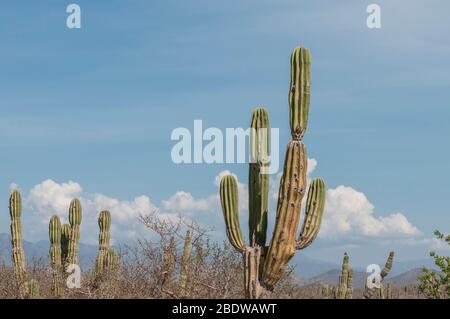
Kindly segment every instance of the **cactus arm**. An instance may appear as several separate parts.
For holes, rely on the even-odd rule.
[[[244,247],[243,237],[239,222],[238,211],[238,191],[237,182],[234,176],[228,175],[222,178],[220,185],[220,196],[222,208],[226,226],[226,233],[231,245],[239,251],[243,253]]]
[[[305,211],[305,218],[299,237],[297,241],[297,249],[303,249],[310,245],[314,240],[317,236],[320,229],[322,218],[325,206],[326,192],[325,182],[321,179],[314,179],[311,183],[309,188]]]
[[[300,141],[290,141],[287,148],[282,178],[280,182],[278,204],[274,231],[264,263],[263,275],[263,283],[268,289],[272,289],[275,284],[281,277],[288,262],[295,253],[296,247],[296,235],[300,218],[301,206],[302,199],[306,188],[307,155],[305,145]]]
[[[9,203],[9,207],[11,220],[10,228],[11,232],[12,256],[11,257],[14,268],[14,272],[18,286],[21,286],[26,277],[25,256],[23,248],[22,238],[21,217],[21,196],[19,191],[15,190],[10,195]]]
[[[309,50],[301,47],[298,47],[293,50],[291,57],[291,79],[289,95],[290,115],[290,127],[292,136],[294,140],[300,140],[303,136],[307,127],[310,99],[310,70],[311,58]]]
[[[267,111],[263,108],[256,108],[253,113],[251,122],[250,145],[251,158],[249,170],[249,237],[250,246],[257,245],[264,247],[266,242],[268,204],[269,182],[269,176],[267,170],[268,166],[269,142],[269,120]]]
[[[395,252],[391,251],[388,257],[384,267],[380,274],[383,279],[388,275],[391,269],[393,264],[394,253]]]

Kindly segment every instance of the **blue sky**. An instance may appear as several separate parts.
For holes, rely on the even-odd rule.
[[[323,176],[334,191],[343,185],[363,194],[374,207],[371,213],[379,219],[400,212],[419,232],[366,236],[354,225],[352,231],[322,238],[305,253],[321,259],[340,259],[344,250],[353,251],[357,261],[363,264],[373,255],[382,258],[391,247],[403,253],[403,259],[424,258],[435,243],[431,239],[434,228],[449,231],[448,205],[450,166],[448,143],[450,107],[450,42],[448,38],[450,2],[446,1],[376,1],[381,7],[382,29],[371,30],[366,27],[366,7],[373,1],[188,1],[75,1],[82,9],[82,29],[72,31],[66,27],[66,1],[3,1],[0,12],[0,192],[0,206],[6,208],[0,216],[0,232],[8,232],[7,199],[11,183],[17,184],[26,198],[28,211],[24,213],[24,236],[32,240],[45,238],[45,219],[49,213],[67,214],[62,210],[67,196],[83,194],[93,211],[106,202],[118,210],[144,206],[187,215],[216,226],[219,234],[223,228],[220,213],[212,203],[216,193],[215,176],[229,169],[245,184],[248,166],[242,164],[174,165],[170,158],[170,132],[177,127],[192,128],[194,119],[202,119],[205,127],[247,127],[252,108],[262,105],[268,107],[272,127],[280,127],[281,159],[289,136],[288,117],[289,56],[293,47],[300,45],[310,48],[313,58],[310,124],[305,139],[310,157],[318,161],[312,176]],[[87,225],[85,232],[93,235],[95,228]],[[173,198],[182,191],[185,201]],[[339,215],[344,208],[338,208],[329,214]],[[145,195],[150,203],[135,201]],[[55,183],[41,184],[49,179]]]

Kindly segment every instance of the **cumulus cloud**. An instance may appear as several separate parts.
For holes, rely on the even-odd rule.
[[[385,217],[375,216],[374,211],[374,206],[363,193],[349,187],[341,185],[333,189],[328,189],[326,205],[322,227],[320,234],[323,237],[333,237],[341,235],[380,236],[414,236],[420,233],[418,229],[410,223],[404,215],[400,213],[394,213]]]
[[[122,200],[102,194],[85,192],[80,184],[72,181],[61,183],[48,179],[33,187],[24,198],[24,207],[26,211],[24,223],[29,225],[27,233],[31,239],[41,239],[46,237],[46,226],[51,215],[57,214],[62,218],[62,222],[67,222],[68,207],[70,202],[73,198],[79,198],[83,207],[82,237],[85,242],[96,243],[98,231],[97,220],[98,211],[109,210],[113,218],[112,229],[112,242],[120,242],[150,234],[139,221],[139,216],[149,214],[157,210],[164,219],[176,220],[180,217],[197,220],[202,226],[216,226],[223,222],[218,191],[221,178],[228,174],[236,175],[229,171],[222,171],[214,178],[215,192],[209,196],[196,198],[191,192],[179,190],[158,205],[153,203],[147,195],[140,195],[132,199]],[[321,230],[319,236],[324,238],[341,240],[347,238],[411,238],[421,233],[400,211],[386,216],[377,216],[373,205],[362,192],[356,190],[351,187],[341,185],[327,190],[327,201]],[[242,219],[241,223],[245,226],[248,215],[248,186],[238,180],[239,202],[240,215]],[[279,183],[281,174],[271,178],[270,199],[269,206],[270,210],[269,231],[273,224],[277,201]],[[308,158],[308,182],[317,166],[317,160]],[[224,233],[219,231],[215,235],[224,237]],[[429,241],[429,245],[437,243]]]

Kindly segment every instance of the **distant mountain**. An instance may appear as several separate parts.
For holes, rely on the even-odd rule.
[[[29,261],[33,260],[37,261],[41,261],[47,263],[48,261],[49,241],[42,240],[35,243],[28,242],[24,239],[23,244],[26,260]],[[94,245],[88,245],[80,243],[79,246],[79,259],[81,268],[89,268],[93,265],[98,250],[98,246]],[[11,241],[9,235],[4,233],[0,235],[0,260],[4,260],[6,264],[10,264],[11,260]]]
[[[394,259],[394,263],[390,276],[396,276],[415,269],[419,268],[428,267],[426,268],[436,269],[436,265],[434,263],[434,259],[430,257],[429,258],[423,259],[412,260],[404,261],[395,261]]]
[[[402,286],[409,285],[418,284],[418,282],[417,277],[423,273],[421,268],[415,268],[403,273],[396,276],[390,278],[386,278],[386,282],[395,284],[397,286]]]
[[[341,274],[341,270],[334,269],[322,274],[309,279],[307,282],[309,284],[316,284],[318,283],[330,285],[337,286],[339,281],[339,277]],[[353,284],[353,288],[360,289],[364,288],[367,276],[366,272],[354,271]]]
[[[340,268],[339,264],[319,260],[311,258],[303,254],[296,254],[292,260],[291,265],[295,265],[294,273],[299,276],[305,278],[310,278],[324,273],[331,270]]]
[[[390,275],[385,278],[386,283],[392,283],[399,287],[404,286],[410,285],[418,283],[417,277],[422,273],[422,268],[415,268],[402,273],[395,276]],[[306,280],[302,281],[300,284],[308,285],[313,284],[326,284],[336,286],[339,281],[339,277],[342,271],[335,269]],[[365,282],[368,274],[364,272],[358,271],[354,271],[353,287],[357,289],[363,289],[365,285]]]

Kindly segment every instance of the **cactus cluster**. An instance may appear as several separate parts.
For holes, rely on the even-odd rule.
[[[281,181],[280,182],[275,227],[272,238],[267,248],[266,241],[268,206],[269,178],[267,170],[268,161],[269,119],[267,112],[264,108],[258,108],[252,113],[250,149],[252,161],[249,168],[249,244],[245,246],[239,222],[238,209],[238,190],[236,178],[231,175],[224,176],[221,180],[220,187],[220,198],[226,226],[226,232],[231,245],[244,255],[244,266],[245,294],[246,298],[260,298],[273,289],[282,276],[289,261],[294,256],[296,249],[304,249],[313,242],[319,231],[325,204],[326,187],[323,179],[314,179],[310,185],[305,210],[305,219],[299,237],[296,239],[300,218],[302,200],[306,191],[307,183],[307,160],[306,147],[302,140],[307,127],[309,108],[310,82],[310,71],[311,57],[308,49],[299,47],[294,49],[291,58],[291,80],[289,94],[290,116],[290,127],[293,140],[288,142]]]
[[[364,298],[367,299],[372,299],[377,298],[382,299],[386,299],[384,293],[384,291],[385,293],[383,281],[384,283],[384,278],[388,275],[393,265],[394,253],[395,252],[391,251],[386,261],[385,265],[380,274],[381,278],[381,287],[379,288],[369,288],[366,282],[365,290],[363,294]]]
[[[111,215],[109,211],[105,210],[99,213],[98,221],[99,229],[99,252],[97,253],[95,270],[98,277],[116,272],[119,267],[119,259],[118,255],[114,249],[109,245],[110,237]]]

